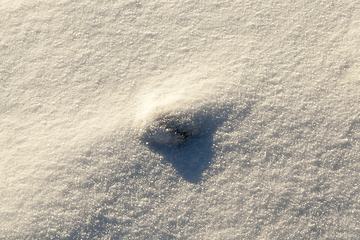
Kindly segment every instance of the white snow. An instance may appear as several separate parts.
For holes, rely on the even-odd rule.
[[[0,0],[0,239],[360,239],[360,3],[353,1],[249,1],[84,1]]]

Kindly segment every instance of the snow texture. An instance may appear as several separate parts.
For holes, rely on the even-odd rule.
[[[12,240],[19,239],[360,239],[360,3],[354,0],[326,1],[317,0],[253,1],[210,1],[57,0],[0,0],[0,239]]]

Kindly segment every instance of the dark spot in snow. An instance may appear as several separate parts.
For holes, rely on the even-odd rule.
[[[189,117],[183,116],[178,117],[174,116],[164,116],[155,120],[145,131],[142,135],[143,141],[150,145],[155,146],[173,147],[178,146],[184,143],[191,138],[199,133],[199,126],[192,120]]]

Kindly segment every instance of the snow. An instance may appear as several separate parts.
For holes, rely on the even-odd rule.
[[[0,239],[360,239],[360,30],[360,4],[356,1],[210,1],[80,1],[1,0],[0,8]]]

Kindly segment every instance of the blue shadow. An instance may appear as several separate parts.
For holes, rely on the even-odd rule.
[[[182,143],[178,145],[160,145],[153,141],[144,140],[151,151],[158,153],[163,156],[165,161],[169,162],[183,179],[191,183],[197,184],[201,181],[203,172],[210,166],[213,158],[214,158],[213,141],[213,135],[228,117],[229,109],[223,108],[216,111],[210,110],[204,110],[190,114],[191,121],[195,126],[197,134],[188,138]],[[181,119],[184,115],[184,114],[176,116],[171,116],[171,123],[168,124],[174,131],[179,133],[178,129],[184,128],[189,129],[189,125],[184,126],[180,119],[178,123],[173,119],[176,118]],[[180,132],[183,136],[187,136],[187,132],[181,131]],[[164,120],[161,124],[166,124]]]
[[[200,134],[188,140],[182,144],[178,146],[163,146],[149,145],[149,148],[153,151],[158,153],[163,156],[165,161],[169,162],[176,170],[183,179],[189,182],[194,183],[198,183],[201,181],[202,173],[209,167],[214,156],[213,145],[213,136],[215,132],[208,132]]]

